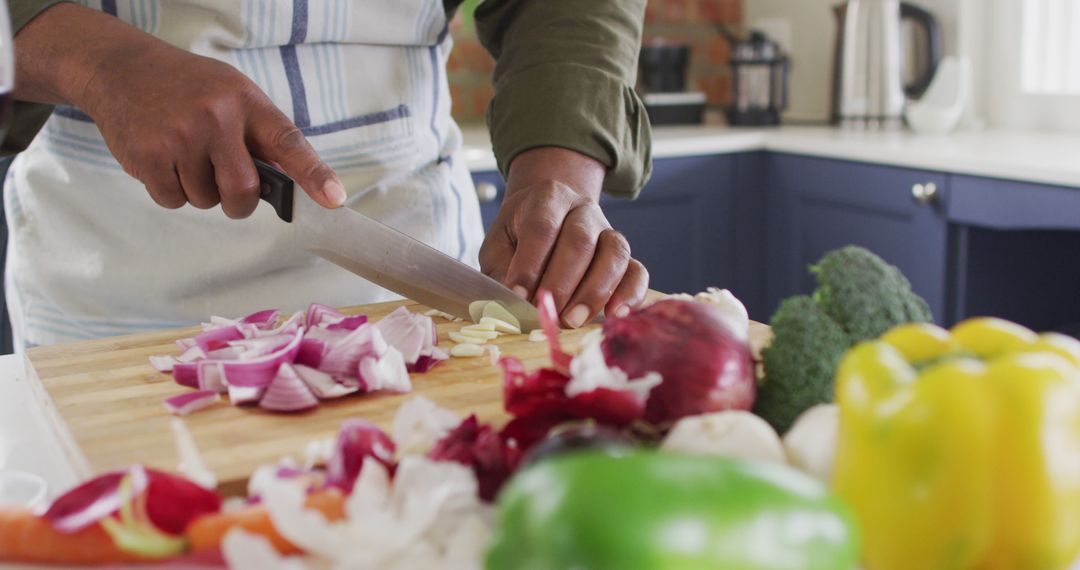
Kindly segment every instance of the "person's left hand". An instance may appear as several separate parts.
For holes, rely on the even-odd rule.
[[[543,147],[520,153],[511,164],[504,200],[480,250],[480,270],[531,300],[539,289],[550,290],[565,327],[577,328],[590,321],[602,310],[609,315],[622,316],[644,301],[650,276],[644,266],[633,258],[626,238],[610,226],[598,203],[605,170],[602,163],[573,151],[554,147]]]

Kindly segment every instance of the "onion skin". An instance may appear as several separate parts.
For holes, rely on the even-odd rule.
[[[686,416],[726,410],[751,410],[756,392],[750,348],[717,308],[700,302],[680,300],[664,300],[620,318],[609,318],[605,323],[602,347],[607,365],[622,368],[631,378],[640,377],[649,372],[658,372],[664,381],[652,390],[646,403],[645,420],[661,426]]]

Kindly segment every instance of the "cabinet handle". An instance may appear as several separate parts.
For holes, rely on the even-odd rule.
[[[488,182],[479,182],[475,187],[478,199],[480,203],[490,203],[495,201],[498,195],[498,190],[495,184]]]
[[[937,201],[938,197],[938,188],[935,182],[929,182],[925,184],[915,184],[912,188],[912,197],[918,204],[925,205]]]

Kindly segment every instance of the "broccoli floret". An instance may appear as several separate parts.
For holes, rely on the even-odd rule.
[[[771,322],[774,337],[771,343],[763,352],[765,379],[759,388],[754,411],[782,434],[786,432],[802,412],[815,405],[832,401],[834,374],[841,358],[852,344],[850,336],[808,296],[795,296],[784,301],[773,316]]]
[[[914,322],[932,322],[932,315],[926,302],[911,290],[911,284],[898,268],[887,263],[870,251],[857,246],[848,246],[829,253],[810,269],[817,279],[819,286],[814,295],[815,300],[822,309],[845,329],[855,341],[875,338],[899,324]]]
[[[771,320],[774,339],[764,352],[765,380],[760,387],[754,410],[781,433],[788,429],[801,412],[814,405],[832,401],[834,375],[840,359],[849,347],[858,342],[875,338],[898,325],[911,322],[932,322],[932,315],[925,301],[911,290],[910,282],[899,270],[863,247],[849,246],[828,253],[809,270],[816,276],[819,285],[812,297],[804,296],[793,297],[783,302]]]

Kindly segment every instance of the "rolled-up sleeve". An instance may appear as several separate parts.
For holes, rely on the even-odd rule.
[[[589,156],[607,165],[604,192],[631,198],[638,194],[651,173],[651,140],[648,116],[634,88],[646,0],[485,0],[476,11],[477,30],[481,41],[497,60],[494,78],[494,97],[488,109],[487,120],[499,169],[505,176],[513,159],[521,152],[541,146],[564,147]]]
[[[0,156],[9,156],[20,152],[26,148],[47,120],[53,109],[52,105],[22,101],[15,101],[12,112],[12,119],[10,127],[0,146]],[[12,33],[16,34],[28,23],[45,10],[57,4],[69,2],[71,0],[8,0],[11,22]]]

